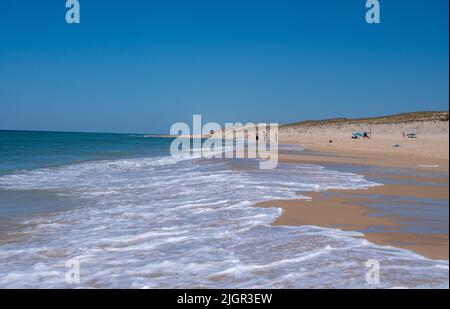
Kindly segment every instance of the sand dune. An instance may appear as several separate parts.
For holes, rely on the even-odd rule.
[[[280,127],[279,131],[280,143],[294,143],[301,144],[310,150],[315,150],[336,152],[345,155],[365,155],[378,157],[389,156],[397,158],[410,158],[423,159],[424,165],[432,165],[433,160],[441,164],[448,165],[449,151],[449,129],[448,112],[424,112],[395,115],[391,116],[359,119],[334,119],[318,121],[308,121],[291,124]],[[356,131],[371,132],[371,139],[352,139],[351,134]],[[417,134],[417,138],[412,139],[404,137],[403,134],[413,133]]]

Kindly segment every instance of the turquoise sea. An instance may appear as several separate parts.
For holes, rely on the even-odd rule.
[[[134,134],[90,133],[41,132],[25,131],[0,131],[0,175],[9,173],[20,170],[50,167],[87,161],[102,160],[111,160],[125,158],[129,158],[150,157],[168,155],[168,148],[172,139],[166,138],[144,138],[144,135]]]

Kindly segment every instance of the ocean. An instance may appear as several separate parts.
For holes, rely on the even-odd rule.
[[[386,246],[379,246],[366,241],[361,233],[313,226],[287,227],[270,224],[281,214],[282,209],[252,207],[257,202],[276,199],[307,198],[301,193],[318,190],[367,188],[378,184],[354,173],[335,170],[316,165],[280,164],[275,170],[243,169],[229,163],[251,164],[251,160],[233,160],[184,157],[172,158],[169,153],[171,138],[157,138],[134,134],[108,134],[0,131],[0,288],[252,288],[411,288],[448,287],[448,262],[429,259],[407,250]],[[66,282],[67,261],[79,262],[80,283]],[[380,267],[380,281],[376,283],[366,280],[369,260],[378,260]],[[303,151],[287,146],[290,151]]]

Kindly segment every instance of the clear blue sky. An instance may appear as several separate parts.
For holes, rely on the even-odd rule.
[[[173,122],[190,121],[194,113],[201,113],[205,121],[227,122],[272,121],[284,123],[307,119],[368,116],[420,110],[448,110],[449,98],[449,32],[449,0],[381,0],[381,25],[370,25],[365,22],[365,0],[291,0],[211,0],[119,1],[81,0],[81,24],[71,25],[65,23],[65,1],[9,1],[0,2],[0,129],[167,133]]]

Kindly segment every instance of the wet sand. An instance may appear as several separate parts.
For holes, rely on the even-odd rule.
[[[448,222],[448,203],[449,197],[448,174],[448,161],[436,158],[416,158],[384,156],[380,157],[367,154],[353,154],[318,151],[302,153],[280,153],[280,161],[290,163],[317,164],[332,168],[337,168],[363,175],[367,178],[383,185],[361,190],[330,190],[322,192],[301,193],[312,198],[308,200],[278,200],[262,202],[256,205],[262,207],[280,207],[285,211],[274,223],[274,225],[314,225],[362,232],[368,240],[374,243],[409,249],[429,258],[436,259],[449,259]],[[432,167],[422,166],[422,162],[433,163]],[[437,161],[440,167],[435,167]]]

